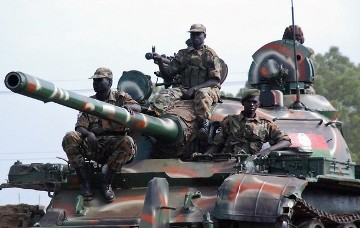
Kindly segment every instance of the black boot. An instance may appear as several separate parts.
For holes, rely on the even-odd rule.
[[[109,168],[108,168],[105,173],[102,185],[102,192],[106,201],[108,202],[112,202],[115,198],[115,194],[112,189],[111,185],[114,177],[115,175],[115,171],[114,171]]]
[[[199,124],[198,139],[203,140],[207,140],[208,138],[209,127],[210,123],[208,119],[204,118],[203,119],[199,119]]]
[[[89,197],[93,196],[93,192],[88,181],[87,176],[86,170],[84,166],[79,167],[75,168],[77,175],[79,179],[81,190],[81,195],[83,195],[85,197]]]

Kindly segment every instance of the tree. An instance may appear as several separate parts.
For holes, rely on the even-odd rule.
[[[360,135],[360,129],[352,126],[360,126],[360,120],[359,112],[360,108],[360,64],[356,65],[349,60],[349,58],[342,55],[337,47],[331,47],[329,51],[323,55],[319,54],[316,55],[314,64],[315,72],[315,79],[314,88],[317,94],[324,95],[339,112],[339,120],[343,122],[343,130],[345,139],[352,154],[353,160],[358,161],[360,160],[360,146],[358,142],[358,138]]]
[[[227,93],[223,91],[220,91],[220,96],[225,97],[233,97],[233,94],[231,93]]]
[[[236,97],[241,97],[244,92],[250,88],[251,88],[251,87],[248,81],[246,81],[245,86],[244,88],[240,88],[239,92],[236,94]]]

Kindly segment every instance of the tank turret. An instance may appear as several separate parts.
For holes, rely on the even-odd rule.
[[[297,42],[290,40],[279,40],[277,41],[271,42],[263,46],[253,54],[253,61],[249,69],[248,80],[249,84],[253,87],[262,90],[279,90],[285,94],[294,94],[298,85],[300,87],[301,93],[305,93],[305,89],[314,82],[315,74],[313,65],[310,59],[311,53],[308,48]],[[294,44],[296,47],[296,53],[294,56]]]

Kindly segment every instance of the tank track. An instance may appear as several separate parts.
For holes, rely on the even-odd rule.
[[[356,223],[360,223],[360,214],[331,214],[324,211],[320,210],[309,204],[302,199],[297,199],[297,200],[296,204],[294,208],[295,212],[294,214],[297,216],[302,217],[316,218],[320,220],[325,224],[332,225]]]

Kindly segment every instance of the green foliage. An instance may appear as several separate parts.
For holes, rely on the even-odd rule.
[[[220,95],[223,97],[232,97],[235,96],[231,93],[227,93],[223,91],[220,91]]]
[[[345,139],[352,154],[353,161],[360,161],[360,146],[357,141],[360,134],[360,129],[353,126],[360,126],[360,118],[359,114],[360,106],[360,65],[356,65],[349,60],[349,58],[342,55],[337,47],[331,47],[329,51],[323,55],[319,54],[316,55],[314,64],[315,72],[315,79],[314,88],[317,94],[325,96],[332,104],[335,108],[339,110],[339,115],[338,119],[343,122],[343,130]]]

